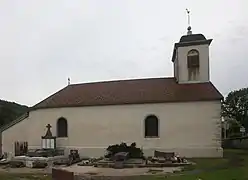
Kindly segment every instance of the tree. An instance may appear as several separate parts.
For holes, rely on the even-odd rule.
[[[222,116],[228,118],[236,120],[239,123],[247,129],[248,129],[248,88],[243,88],[239,90],[232,91],[228,94],[224,101],[222,101]]]
[[[242,135],[242,133],[240,131],[241,125],[238,121],[234,120],[228,120],[228,123],[229,127],[226,132],[226,134],[228,138],[237,137],[241,137]]]
[[[5,100],[0,100],[0,127],[5,125],[16,119],[18,117],[22,115],[28,111],[28,107],[26,106],[21,105],[13,102],[3,101]]]

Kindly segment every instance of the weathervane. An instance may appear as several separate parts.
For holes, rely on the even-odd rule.
[[[187,35],[191,35],[192,33],[190,23],[190,11],[186,8],[188,20],[188,26],[187,31],[188,29]]]

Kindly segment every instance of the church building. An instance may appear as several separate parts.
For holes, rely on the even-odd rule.
[[[129,144],[135,142],[137,146],[142,148],[145,155],[150,156],[154,154],[154,150],[177,153],[181,156],[190,157],[222,157],[223,153],[221,146],[221,100],[223,97],[210,80],[209,65],[209,49],[212,39],[206,39],[204,35],[200,34],[192,34],[190,26],[187,35],[183,35],[178,42],[174,44],[173,54],[171,60],[174,66],[174,77],[168,77],[111,81],[77,84],[71,84],[52,95],[30,108],[29,112],[15,121],[1,129],[2,153],[6,152],[15,154],[16,143],[26,142],[28,149],[42,148],[42,138],[46,133],[48,125],[51,130],[51,134],[56,137],[56,148],[63,149],[66,155],[71,149],[77,149],[82,156],[103,156],[107,147],[114,144],[119,144],[122,142]]]

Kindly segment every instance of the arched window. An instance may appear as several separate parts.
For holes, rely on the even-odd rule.
[[[193,80],[199,80],[199,70],[200,64],[199,57],[199,53],[198,51],[193,49],[194,50],[190,50],[187,55],[187,59],[188,73],[188,80],[192,81]]]
[[[151,115],[147,117],[146,116],[145,123],[145,137],[154,138],[158,137],[159,135],[159,123],[158,119],[155,115]]]
[[[67,120],[64,118],[59,118],[57,122],[57,137],[68,137],[68,127]]]

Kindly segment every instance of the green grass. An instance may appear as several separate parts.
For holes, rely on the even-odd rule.
[[[163,177],[164,178],[162,179],[170,180],[196,180],[200,179],[205,180],[248,180],[248,150],[225,150],[224,153],[224,158],[213,158],[195,159],[190,159],[197,164],[190,166],[186,167],[182,172],[172,175],[167,176],[167,178]],[[162,177],[158,177],[152,176],[154,177],[149,177],[149,180],[152,180],[161,179],[163,178]],[[147,178],[143,178],[142,180],[148,179],[148,176]]]
[[[144,176],[128,178],[128,179],[133,180],[159,180],[163,179],[170,180],[196,180],[200,179],[205,180],[248,180],[248,150],[224,150],[224,158],[214,158],[194,159],[190,159],[197,164],[187,167],[181,172],[165,176],[155,176],[157,175],[149,176]],[[19,180],[23,178],[23,180],[51,180],[51,177],[46,176],[42,175],[26,175],[14,174],[0,173],[0,180]]]

